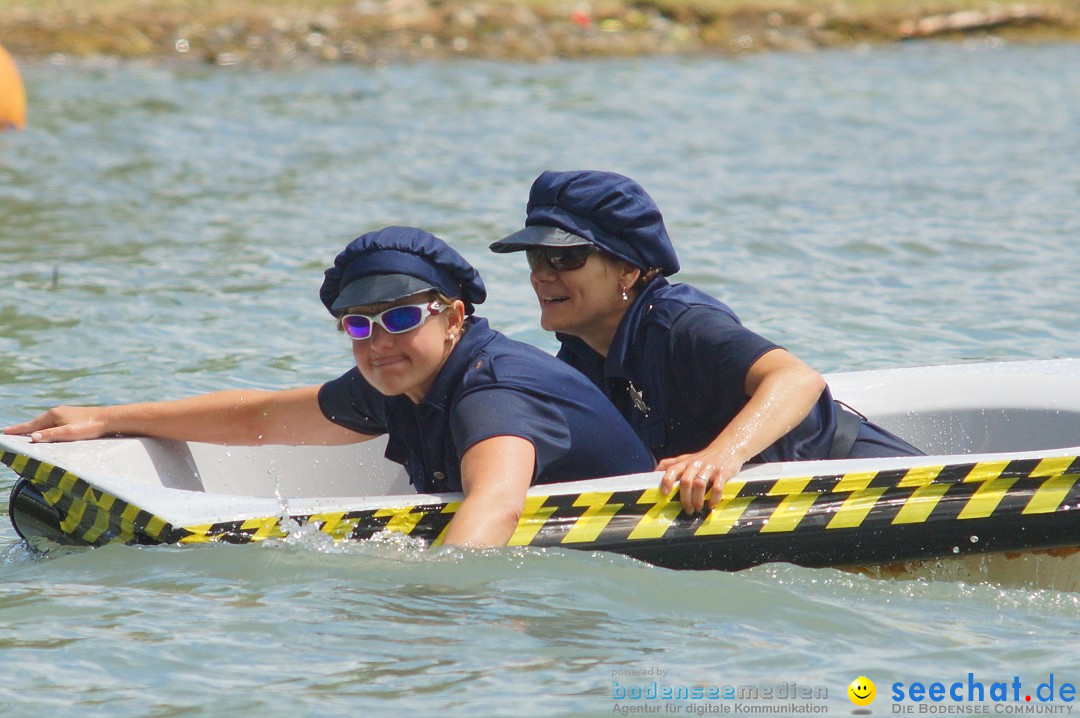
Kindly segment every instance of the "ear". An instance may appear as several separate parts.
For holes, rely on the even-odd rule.
[[[460,335],[465,321],[466,315],[464,301],[457,299],[453,301],[446,313],[448,324],[448,334],[456,336]]]
[[[635,266],[624,260],[619,260],[620,285],[626,288],[634,287],[642,275],[642,270]]]

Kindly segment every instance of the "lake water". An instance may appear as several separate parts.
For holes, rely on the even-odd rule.
[[[637,178],[657,198],[686,269],[678,276],[728,301],[746,323],[824,371],[1080,355],[1080,46],[971,42],[761,56],[567,62],[541,65],[478,63],[273,71],[146,65],[23,63],[31,127],[0,139],[0,425],[12,424],[56,403],[106,403],[175,397],[227,387],[281,388],[325,381],[349,367],[350,356],[317,298],[322,270],[353,235],[389,224],[417,224],[449,240],[483,272],[492,297],[481,313],[507,334],[554,350],[553,339],[541,332],[522,257],[490,255],[486,244],[521,226],[530,181],[543,169],[608,168]],[[829,695],[803,704],[849,715],[848,684],[863,674],[877,683],[876,715],[889,713],[892,683],[1020,680],[1029,692],[1045,681],[1080,683],[1080,593],[932,576],[903,582],[779,565],[737,573],[668,571],[616,556],[563,551],[425,552],[394,543],[329,547],[299,540],[246,546],[108,548],[31,554],[4,520],[0,526],[0,711],[5,716],[607,715],[630,706],[698,716],[750,703],[727,700],[631,700],[617,691],[663,686],[786,686]],[[3,471],[0,492],[5,498],[14,476]]]

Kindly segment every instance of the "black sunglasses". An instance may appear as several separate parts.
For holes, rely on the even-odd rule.
[[[600,251],[594,244],[565,247],[550,247],[546,246],[530,248],[525,250],[526,257],[530,270],[536,270],[543,260],[548,268],[558,271],[564,271],[577,269],[583,266],[590,255]]]

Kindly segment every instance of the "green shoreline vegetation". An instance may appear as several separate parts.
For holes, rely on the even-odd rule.
[[[64,59],[108,57],[269,66],[307,62],[352,62],[370,64],[392,61],[465,57],[538,61],[557,58],[709,53],[736,54],[772,50],[800,51],[862,43],[879,44],[918,38],[973,38],[1015,41],[1080,41],[1080,0],[1035,0],[1018,5],[982,0],[93,0],[14,0],[0,4],[0,41],[15,57]]]

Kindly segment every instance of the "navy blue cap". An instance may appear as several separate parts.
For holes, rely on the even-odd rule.
[[[533,182],[527,206],[526,227],[490,245],[491,250],[498,253],[514,252],[537,246],[569,246],[587,241],[643,270],[658,268],[665,276],[679,272],[680,265],[657,205],[639,184],[625,176],[609,172],[585,170],[563,172],[545,171]],[[573,237],[534,229],[541,226],[558,228]]]
[[[486,290],[479,274],[462,256],[438,237],[417,228],[392,226],[356,237],[335,259],[334,265],[326,270],[319,297],[332,315],[338,316],[347,307],[390,302],[416,293],[434,289],[451,298],[461,299],[465,304],[467,314],[473,314],[475,304],[482,303],[486,298]]]

